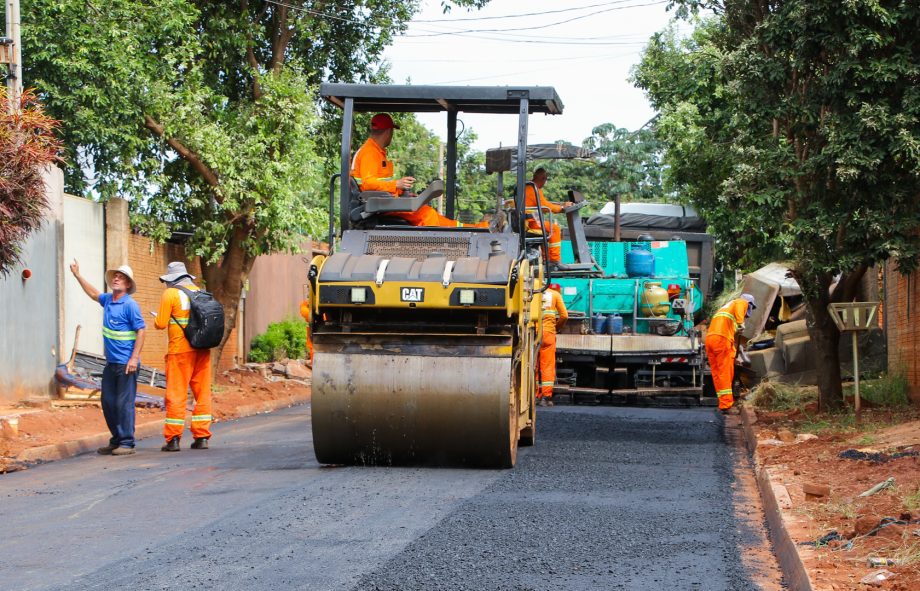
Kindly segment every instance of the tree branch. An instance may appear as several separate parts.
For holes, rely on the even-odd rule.
[[[257,101],[261,98],[262,94],[258,78],[259,72],[259,64],[254,52],[252,35],[249,31],[249,27],[247,27],[247,40],[246,55],[247,63],[253,71],[253,81],[252,85],[253,89],[253,99]],[[249,23],[248,14],[249,5],[248,0],[240,0],[240,7],[247,24]]]
[[[219,187],[219,180],[216,173],[202,161],[200,157],[194,152],[177,139],[172,137],[166,137],[164,127],[150,115],[144,114],[145,119],[144,124],[146,128],[162,139],[186,161],[205,181],[210,186],[215,188]]]

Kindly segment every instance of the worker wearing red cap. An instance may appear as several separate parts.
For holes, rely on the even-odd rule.
[[[744,320],[750,316],[752,310],[757,308],[754,296],[744,292],[740,297],[732,300],[717,311],[710,321],[705,341],[705,347],[715,390],[718,397],[718,407],[720,411],[727,412],[732,408],[734,401],[732,388],[736,353],[736,334],[744,329]]]
[[[542,189],[548,178],[546,170],[541,167],[535,170],[532,179],[536,189],[528,184],[525,189],[525,206],[530,209],[538,206],[549,209],[553,213],[561,213],[565,207],[571,206],[573,202],[566,202],[562,204],[552,203],[545,198]],[[561,260],[561,230],[559,225],[545,219],[544,232],[548,233],[548,248],[547,259],[552,264],[559,264]],[[528,217],[527,224],[529,229],[541,229],[536,213],[532,213]]]
[[[405,176],[400,178],[394,178],[394,169],[393,162],[387,158],[387,148],[392,141],[394,129],[399,129],[389,114],[381,113],[373,116],[371,120],[370,136],[354,156],[351,169],[351,176],[355,179],[362,191],[386,191],[397,197],[410,190],[416,181],[414,177]],[[416,212],[401,212],[387,214],[405,219],[415,226],[466,227],[488,227],[488,221],[475,224],[466,224],[447,218],[428,205],[424,205]]]
[[[542,295],[543,321],[542,339],[539,354],[537,399],[540,406],[553,406],[552,397],[556,373],[556,331],[563,326],[569,317],[560,292],[560,284],[552,283]]]

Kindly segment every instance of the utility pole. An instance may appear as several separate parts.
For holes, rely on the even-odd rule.
[[[6,63],[9,67],[9,73],[6,79],[11,110],[18,110],[19,101],[22,91],[22,85],[20,15],[20,9],[19,0],[6,0],[6,37],[0,40],[0,62]]]

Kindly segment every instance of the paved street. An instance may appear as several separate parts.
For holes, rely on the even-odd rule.
[[[724,440],[721,421],[711,409],[657,409],[563,406],[540,410],[537,447],[521,450],[517,468],[510,471],[384,468],[323,468],[315,462],[310,445],[309,406],[217,425],[211,451],[162,454],[157,440],[142,441],[136,457],[116,458],[87,455],[0,477],[0,557],[0,582],[8,589],[383,589],[388,590],[471,589],[545,590],[630,589],[778,589],[780,580],[771,562],[741,558],[764,546],[761,523],[738,517],[732,509],[733,495],[739,494],[733,471],[747,460],[735,445]]]

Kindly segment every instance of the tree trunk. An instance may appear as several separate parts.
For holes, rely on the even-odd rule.
[[[827,308],[830,298],[825,287],[819,294],[818,298],[806,298],[807,310],[806,318],[810,339],[815,352],[815,367],[817,375],[817,384],[819,388],[819,412],[841,409],[843,405],[839,350],[840,333],[829,314]]]
[[[248,233],[242,223],[234,226],[232,236],[227,251],[218,263],[207,263],[204,259],[200,259],[205,286],[223,306],[225,313],[224,335],[219,346],[212,349],[212,368],[216,371],[224,348],[232,330],[235,326],[242,290],[254,263],[255,257],[247,253],[243,245]],[[239,356],[244,352],[238,351]]]
[[[861,280],[869,266],[868,262],[858,265],[848,272],[841,274],[835,287],[831,291],[832,276],[826,273],[814,275],[795,273],[796,278],[802,288],[807,307],[806,317],[809,334],[815,353],[815,366],[819,391],[819,410],[823,412],[843,408],[844,404],[841,377],[839,347],[841,334],[828,311],[829,304],[833,302],[851,302],[856,297]]]

